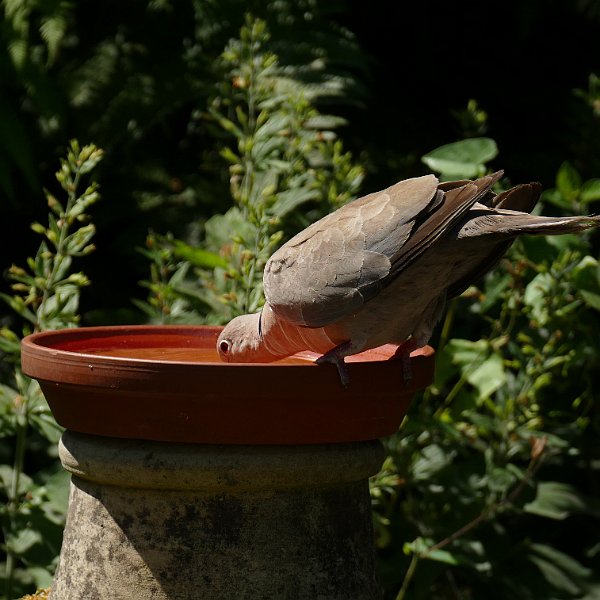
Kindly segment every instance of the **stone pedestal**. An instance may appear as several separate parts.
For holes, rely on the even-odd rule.
[[[56,600],[373,600],[382,598],[375,574],[375,562],[368,479],[380,469],[384,452],[379,441],[319,445],[259,446],[176,444],[100,437],[67,431],[61,440],[60,455],[64,468],[72,473],[69,510],[60,561],[50,598]]]

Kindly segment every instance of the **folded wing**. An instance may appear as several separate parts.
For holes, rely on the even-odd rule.
[[[397,277],[448,230],[460,222],[461,218],[475,203],[484,198],[501,173],[497,173],[472,182],[467,182],[447,191],[438,188],[438,180],[432,175],[403,181],[385,190],[354,201],[315,223],[293,238],[275,253],[267,263],[264,275],[265,297],[272,309],[281,317],[294,324],[309,327],[323,327],[357,311],[366,302]]]

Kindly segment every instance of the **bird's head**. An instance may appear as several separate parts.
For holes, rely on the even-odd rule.
[[[273,355],[267,351],[262,342],[260,328],[260,313],[237,316],[225,326],[217,341],[217,351],[222,361],[227,362],[268,362],[276,359]]]

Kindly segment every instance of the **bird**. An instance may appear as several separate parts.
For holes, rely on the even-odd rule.
[[[547,217],[530,214],[541,194],[542,186],[535,182],[517,185],[497,195],[491,188],[503,177],[503,170],[476,179],[441,182],[432,174],[403,180],[383,190],[352,201],[312,224],[285,243],[267,261],[263,275],[265,302],[260,312],[235,317],[222,330],[216,345],[221,360],[227,362],[270,362],[304,351],[316,352],[318,364],[330,362],[336,365],[342,385],[349,386],[349,379],[344,357],[390,343],[402,345],[405,362],[411,351],[427,344],[448,300],[459,295],[497,264],[516,238],[521,234],[547,235],[579,232],[600,225],[600,216]]]

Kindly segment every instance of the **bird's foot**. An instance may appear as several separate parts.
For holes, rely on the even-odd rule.
[[[346,389],[350,383],[348,368],[344,361],[344,357],[347,356],[352,348],[352,342],[348,341],[338,345],[321,356],[316,360],[316,364],[333,363],[336,367],[342,384]]]
[[[405,383],[411,383],[413,376],[410,354],[415,350],[422,347],[412,338],[402,344],[398,349],[398,354],[400,357],[402,364],[403,377]]]

